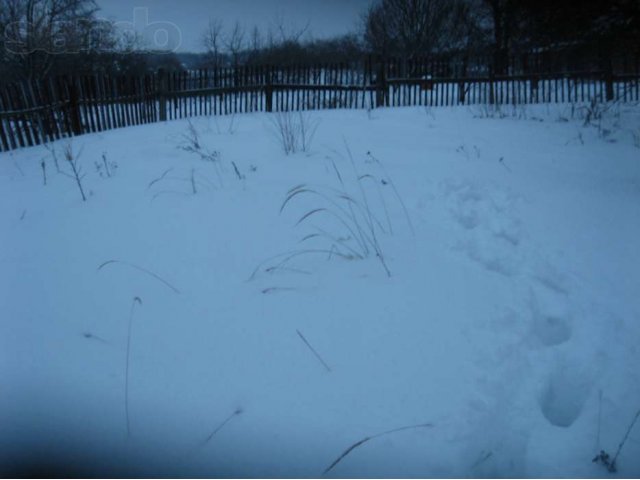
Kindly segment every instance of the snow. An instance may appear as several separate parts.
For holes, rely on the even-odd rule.
[[[263,477],[319,477],[351,444],[405,426],[431,424],[378,436],[353,449],[325,475],[331,477],[603,477],[609,472],[591,460],[602,449],[613,455],[640,406],[640,150],[633,144],[632,130],[640,127],[639,107],[619,107],[606,132],[572,117],[570,106],[529,106],[500,118],[482,118],[467,108],[311,112],[319,126],[310,151],[284,156],[267,114],[191,119],[206,149],[219,152],[219,163],[204,161],[183,149],[186,120],[142,126],[74,138],[89,200],[83,203],[74,180],[56,172],[50,153],[40,146],[0,155],[0,382],[0,472],[22,472],[27,467],[68,474]],[[375,231],[390,277],[373,251],[363,259],[346,259],[334,254],[301,254],[278,268],[277,255],[309,249],[331,250],[327,236],[299,242],[318,226],[359,252],[354,236],[329,214],[314,214],[296,226],[301,217],[315,208],[338,208],[316,194],[297,195],[279,212],[289,190],[304,183],[347,209],[348,202],[329,193],[344,189],[362,208],[364,191],[371,212],[381,220]],[[640,426],[635,427],[616,461],[620,476],[640,476]],[[129,318],[132,322],[128,400],[131,434],[127,436],[124,391]],[[118,166],[111,178],[97,172],[103,154]],[[43,185],[41,161],[46,159],[47,185]],[[356,180],[367,173],[376,181]],[[65,141],[53,145],[61,153]]]

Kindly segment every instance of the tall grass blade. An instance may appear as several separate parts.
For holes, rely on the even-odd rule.
[[[129,375],[130,355],[131,335],[133,318],[134,310],[136,303],[142,305],[142,300],[136,296],[132,301],[129,318],[127,340],[126,360],[125,371],[125,411],[127,435],[129,438],[131,435],[129,409]]]
[[[412,429],[425,428],[430,428],[434,426],[429,423],[425,424],[421,424],[402,427],[390,430],[370,436],[364,438],[348,447],[331,465],[324,470],[323,475],[325,475],[330,471],[341,461],[354,450],[370,440],[394,433],[406,430]]]
[[[156,279],[165,285],[177,294],[180,294],[180,291],[168,282],[156,274],[144,268],[134,264],[128,262],[117,260],[108,260],[100,265],[97,269],[99,271],[104,267],[108,265],[115,264],[120,264],[128,266],[144,273]]]
[[[309,349],[316,357],[319,361],[330,374],[331,370],[331,369],[317,352],[310,344],[304,336],[299,330],[296,330],[296,331],[298,335],[306,345]]]

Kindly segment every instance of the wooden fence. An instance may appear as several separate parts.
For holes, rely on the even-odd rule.
[[[486,104],[514,104],[584,102],[596,98],[603,101],[640,102],[640,72],[636,63],[634,72],[592,71],[555,73],[543,72],[500,75],[465,69],[465,75],[436,63],[387,61],[375,62],[368,60],[359,65],[333,64],[294,67],[257,66],[176,72],[161,71],[140,77],[96,75],[90,76],[66,76],[8,85],[0,89],[0,152],[35,145],[71,136],[123,127],[204,115],[223,115],[251,112],[274,112],[341,108],[360,109],[399,106],[444,106]]]

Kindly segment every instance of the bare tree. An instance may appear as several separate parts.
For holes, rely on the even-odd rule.
[[[210,17],[207,29],[203,36],[203,44],[206,49],[211,59],[212,66],[217,67],[220,65],[221,53],[223,41],[222,42],[223,26],[222,20],[211,18]]]
[[[105,42],[111,41],[113,31],[96,19],[95,14],[99,10],[94,0],[0,0],[0,34],[3,38],[2,43],[2,61],[20,77],[30,79],[46,76],[50,71],[58,56],[69,54],[86,54],[106,47]]]
[[[489,11],[489,15],[492,21],[493,43],[493,68],[496,74],[505,74],[508,66],[508,58],[512,48],[513,36],[517,33],[518,25],[517,27],[519,9],[515,0],[484,0],[485,5]]]
[[[300,63],[310,59],[305,56],[311,53],[309,48],[311,44],[310,40],[303,41],[303,37],[309,31],[310,20],[304,26],[300,27],[292,23],[287,24],[283,15],[280,14],[275,16],[267,31],[266,38],[259,53],[253,55],[253,62],[260,58],[262,62],[283,64]]]
[[[258,27],[254,26],[251,31],[249,43],[249,47],[251,51],[256,52],[262,49],[263,43],[262,35]]]
[[[277,44],[284,44],[291,43],[298,44],[301,42],[302,38],[309,29],[311,21],[307,20],[306,24],[301,27],[291,23],[289,24],[286,23],[284,15],[278,13],[275,17],[270,28],[275,30],[276,34],[272,36]]]
[[[248,54],[245,60],[248,64],[253,64],[258,63],[264,48],[264,41],[263,36],[258,26],[254,25],[250,32],[247,46]]]
[[[459,53],[462,61],[459,74],[465,76],[469,73],[470,61],[472,57],[476,57],[481,54],[490,43],[490,33],[487,27],[488,22],[483,17],[481,11],[481,2],[485,0],[461,0],[456,2],[453,14],[452,26],[449,45],[452,50]]]
[[[237,66],[239,62],[239,56],[240,52],[244,49],[245,43],[245,31],[241,24],[237,21],[236,21],[231,31],[225,39],[225,44],[226,48],[232,57],[233,65]]]
[[[382,0],[381,2],[370,7],[364,18],[364,39],[371,50],[382,55],[400,55],[406,57],[413,57],[428,54],[450,48],[455,30],[455,15],[459,2],[465,0]]]
[[[363,30],[363,35],[365,43],[371,51],[386,57],[392,54],[395,49],[395,40],[392,33],[390,24],[386,21],[384,8],[379,5],[371,5],[366,13],[362,16]]]

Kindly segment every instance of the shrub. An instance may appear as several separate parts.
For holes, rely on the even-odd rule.
[[[311,117],[311,115],[302,111],[295,113],[286,111],[276,113],[270,118],[275,135],[283,149],[286,155],[296,153],[300,151],[305,152],[309,151],[312,142],[316,132],[319,122]]]
[[[212,163],[214,165],[220,184],[223,185],[221,164],[219,151],[211,150],[203,145],[199,133],[190,120],[188,120],[188,125],[187,132],[182,135],[182,142],[179,146],[179,148],[187,152],[197,155],[201,160]]]
[[[62,153],[64,160],[66,160],[69,165],[71,172],[70,174],[60,170],[61,173],[71,179],[75,180],[81,195],[83,201],[86,201],[86,197],[82,183],[82,181],[85,175],[82,172],[81,166],[79,164],[79,158],[82,152],[82,148],[78,153],[74,153],[71,141],[63,147]],[[57,157],[55,149],[51,147],[50,151],[57,166]]]

